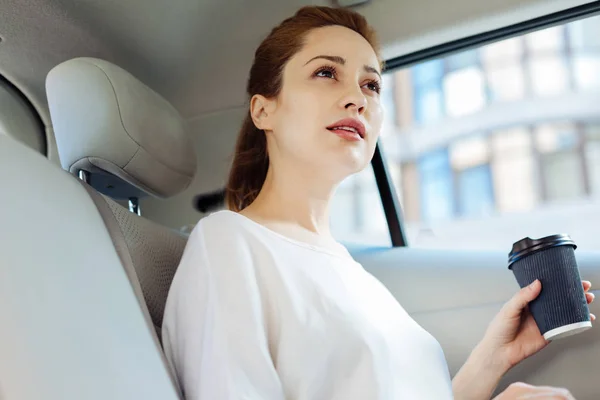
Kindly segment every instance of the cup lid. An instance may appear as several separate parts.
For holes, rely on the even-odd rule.
[[[547,248],[566,245],[571,245],[575,250],[577,247],[574,241],[566,234],[557,234],[537,239],[532,239],[528,237],[522,239],[514,243],[511,251],[509,254],[509,269],[511,268],[512,264],[520,259],[533,253]]]

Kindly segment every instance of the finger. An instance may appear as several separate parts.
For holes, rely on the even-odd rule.
[[[590,292],[584,294],[586,298],[587,304],[589,304],[593,302],[595,298],[595,295],[592,293],[588,293]]]
[[[595,294],[590,292],[586,292],[585,295],[588,304],[589,304],[594,301],[595,297]]]
[[[523,288],[513,296],[513,298],[506,304],[509,308],[509,313],[513,316],[519,315],[526,306],[533,300],[538,296],[541,291],[541,282],[536,279],[533,283]]]
[[[584,291],[589,291],[592,285],[590,281],[587,281],[583,280],[582,283]]]
[[[590,317],[591,321],[595,321],[596,320],[596,316],[594,314],[590,313]]]

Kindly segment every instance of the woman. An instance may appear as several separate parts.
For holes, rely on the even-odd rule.
[[[513,366],[547,345],[525,307],[542,290],[539,281],[515,295],[492,322],[486,334],[452,382],[441,347],[436,340],[411,319],[385,287],[365,271],[329,233],[328,208],[336,186],[345,178],[365,168],[371,159],[382,124],[382,109],[380,99],[382,65],[374,33],[361,16],[347,10],[308,6],[274,29],[257,49],[248,84],[249,112],[240,134],[227,188],[228,211],[220,211],[200,221],[193,231],[170,290],[163,323],[163,340],[167,357],[178,378],[187,400],[282,399],[374,400],[379,399],[489,399],[500,378]],[[499,399],[512,399],[524,393],[561,395],[561,389],[512,385]]]

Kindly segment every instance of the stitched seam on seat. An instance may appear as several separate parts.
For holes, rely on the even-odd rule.
[[[141,147],[140,145],[137,150],[134,153],[129,160],[122,168],[122,169],[126,169],[127,167],[138,153],[140,151]],[[91,163],[91,160],[90,161]]]

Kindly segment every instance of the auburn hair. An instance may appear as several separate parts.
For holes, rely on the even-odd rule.
[[[257,48],[247,84],[247,94],[250,100],[254,95],[261,95],[271,99],[277,97],[281,89],[283,70],[286,64],[303,46],[305,37],[313,29],[329,26],[341,26],[355,31],[367,40],[379,57],[379,46],[375,32],[368,24],[365,18],[356,12],[347,9],[316,6],[308,6],[300,9],[294,15],[275,27]],[[227,207],[233,211],[241,211],[256,199],[265,181],[269,165],[266,136],[263,131],[256,127],[248,110],[237,140],[234,156],[226,187],[225,198]]]

